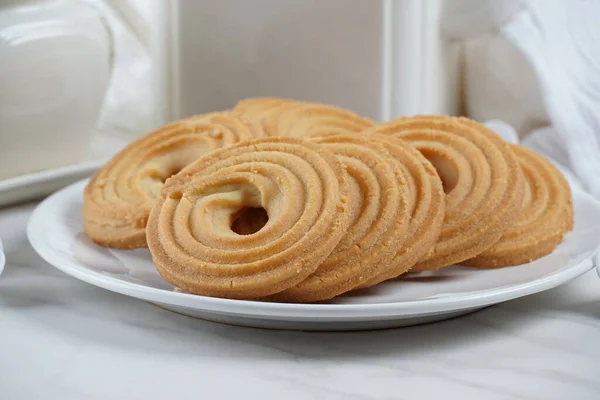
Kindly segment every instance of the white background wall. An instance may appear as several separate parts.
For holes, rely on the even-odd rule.
[[[240,98],[259,95],[285,96],[340,105],[377,120],[419,112],[453,112],[455,107],[454,94],[454,59],[448,50],[439,40],[439,1],[391,0],[252,0],[179,0],[175,8],[172,58],[178,61],[173,84],[173,111],[176,116],[187,116],[195,113],[230,107]]]

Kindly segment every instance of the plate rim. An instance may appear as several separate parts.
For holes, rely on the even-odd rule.
[[[107,160],[92,160],[60,167],[30,173],[4,179],[0,179],[0,192],[16,189],[35,184],[49,181],[83,173],[92,173],[103,165]]]
[[[559,270],[549,275],[528,282],[475,292],[469,292],[451,297],[433,298],[402,302],[355,304],[323,304],[277,303],[248,300],[238,300],[208,297],[150,287],[118,279],[83,267],[72,261],[63,259],[55,253],[47,250],[36,233],[38,220],[47,207],[52,206],[57,199],[87,182],[87,178],[78,181],[54,193],[38,204],[30,216],[27,226],[27,237],[30,244],[37,254],[49,264],[68,275],[87,283],[113,292],[151,302],[188,308],[203,311],[263,319],[326,321],[390,319],[422,315],[438,314],[491,305],[551,289],[569,281],[585,273],[594,268],[593,257],[599,250],[591,250],[581,262],[567,269]],[[578,195],[589,196],[586,192],[578,191]]]

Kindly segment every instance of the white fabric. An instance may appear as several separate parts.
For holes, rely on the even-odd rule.
[[[461,104],[463,113],[479,121],[494,119],[500,119],[512,125],[522,138],[534,128],[550,124],[541,96],[535,73],[521,52],[499,33],[500,28],[511,20],[521,11],[527,7],[527,0],[442,0],[441,30],[446,40],[460,41],[461,67]]]
[[[482,35],[501,27],[523,8],[526,7],[526,0],[443,0],[440,27],[445,37],[454,40],[462,40]]]
[[[522,137],[531,134],[535,145],[547,150],[550,145],[563,164],[571,168],[584,187],[596,197],[600,197],[600,50],[600,0],[535,0],[502,2],[487,0],[447,0],[442,23],[448,38],[470,39],[463,43],[464,58],[463,89],[465,110],[469,116],[479,120],[499,118],[515,126]],[[552,128],[535,129],[550,124]]]
[[[543,102],[535,72],[525,57],[504,37],[496,33],[481,36],[467,41],[462,44],[463,64],[462,92],[463,96],[464,113],[474,119],[483,121],[494,118],[504,120],[516,128],[522,138],[536,128],[549,125],[550,121]]]
[[[566,161],[589,192],[600,199],[600,18],[600,2],[592,0],[535,0],[529,2],[526,10],[520,13],[501,29],[501,33],[529,60],[537,76],[546,110],[556,133],[556,138],[566,152]]]

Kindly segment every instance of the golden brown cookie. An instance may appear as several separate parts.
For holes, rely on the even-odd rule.
[[[343,108],[317,103],[302,102],[293,102],[276,108],[264,115],[262,122],[266,133],[270,136],[299,137],[314,136],[322,136],[320,132],[335,129],[342,133],[358,133],[369,127],[373,126],[374,122]]]
[[[239,101],[233,109],[234,112],[250,118],[260,119],[267,113],[279,107],[293,103],[294,100],[284,98],[272,97],[254,97],[252,98],[247,98]]]
[[[407,272],[433,249],[440,235],[444,219],[445,204],[443,187],[434,167],[419,151],[407,142],[393,137],[376,134],[364,135],[368,141],[382,144],[390,154],[397,161],[397,165],[406,177],[409,189],[409,210],[411,217],[408,229],[408,234],[406,242],[397,248],[396,253],[379,275],[360,287],[367,287],[398,276]]]
[[[169,124],[136,140],[127,146],[104,165],[92,178],[86,187],[84,194],[83,216],[85,233],[96,243],[103,246],[125,249],[131,248],[146,247],[145,226],[151,207],[166,179],[187,165],[215,149],[246,139],[263,136],[262,130],[259,124],[228,113],[211,113],[196,116]]]
[[[460,263],[464,265],[485,268],[499,267],[523,264],[549,254],[562,240],[565,234],[573,228],[573,207],[570,189],[568,183],[559,170],[542,156],[529,149],[519,145],[512,145],[513,150],[519,159],[520,165],[526,179],[526,189],[522,201],[522,208],[519,216],[496,244],[473,258]]]
[[[481,124],[466,118],[439,116],[416,116],[401,118],[375,127],[370,132],[394,136],[412,144],[433,164],[442,182],[445,193],[445,214],[443,227],[439,238],[431,253],[414,267],[413,271],[436,269],[472,258],[484,251],[495,243],[517,218],[520,209],[524,184],[518,161],[510,146],[496,134]]]
[[[349,220],[347,184],[343,167],[332,152],[314,143],[292,138],[265,138],[242,143],[215,151],[190,165],[167,181],[150,215],[147,231],[148,244],[158,271],[168,281],[189,293],[226,298],[250,299],[268,296],[294,286],[312,274],[336,246],[347,228]],[[256,216],[266,214],[267,222],[263,227],[256,225]],[[236,220],[245,219],[243,232],[235,232]],[[260,229],[249,234],[248,228]]]
[[[269,300],[293,302],[311,302],[330,299],[374,278],[386,271],[391,261],[406,240],[409,218],[409,188],[399,162],[388,153],[383,145],[354,135],[336,135],[312,140],[321,146],[333,152],[346,167],[348,176],[350,225],[343,237],[331,254],[318,268],[314,273],[295,286],[271,296]]]

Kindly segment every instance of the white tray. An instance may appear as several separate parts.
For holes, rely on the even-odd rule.
[[[20,176],[4,180],[0,180],[0,207],[12,204],[40,198],[81,179],[92,175],[98,168],[104,164],[105,160],[101,161],[92,161],[44,171]]]
[[[415,274],[381,284],[373,288],[354,292],[340,297],[326,304],[281,304],[256,301],[243,301],[198,296],[177,291],[160,277],[154,267],[148,250],[119,251],[102,248],[91,243],[83,233],[81,216],[82,194],[86,181],[81,181],[54,194],[42,202],[32,214],[28,227],[28,237],[32,246],[47,262],[75,278],[109,290],[148,301],[167,309],[198,318],[239,325],[268,328],[310,330],[353,330],[387,328],[426,323],[465,314],[490,305],[553,288],[584,273],[593,267],[592,257],[600,239],[600,203],[581,191],[574,189],[575,229],[552,254],[523,266],[488,270],[450,267],[433,274]]]

